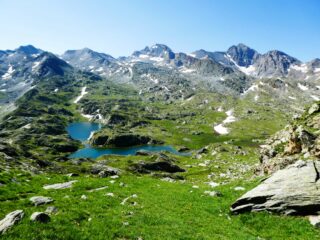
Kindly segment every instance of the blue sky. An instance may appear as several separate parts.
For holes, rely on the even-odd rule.
[[[134,51],[155,43],[164,43],[177,52],[190,52],[202,48],[210,51],[225,50],[230,46],[241,42],[263,53],[272,49],[279,49],[304,61],[320,57],[320,0],[192,0],[68,0],[0,0],[0,49],[13,49],[20,45],[31,44],[37,47],[56,53],[61,53],[68,49],[76,49],[87,47],[116,56],[130,55]]]

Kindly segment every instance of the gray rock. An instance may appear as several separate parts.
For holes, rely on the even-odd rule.
[[[57,213],[58,212],[58,208],[54,206],[50,206],[46,208],[48,209],[45,210],[45,213],[52,214]]]
[[[277,171],[273,175],[258,186],[245,194],[236,201],[232,206],[231,210],[235,213],[239,213],[249,211],[267,211],[280,213],[288,215],[313,215],[320,211],[320,183],[319,179],[320,161],[309,161],[307,162],[299,161],[294,164],[290,165],[284,169]]]
[[[313,216],[309,216],[309,220],[310,224],[311,224],[316,227],[319,228],[320,228],[320,216],[319,216],[311,215]]]
[[[73,184],[73,183],[77,182],[77,180],[74,180],[72,181],[67,182],[63,183],[59,183],[50,185],[46,185],[42,187],[47,190],[52,189],[62,189],[71,188]]]
[[[41,212],[35,212],[31,215],[30,219],[31,221],[36,222],[46,223],[50,221],[50,216],[48,214]]]
[[[208,147],[204,147],[202,148],[196,152],[198,153],[196,154],[205,154],[209,152],[207,148]]]
[[[94,189],[88,190],[88,192],[91,192],[100,191],[108,188],[108,186],[103,186],[105,187],[101,187]]]
[[[108,169],[105,169],[99,172],[99,177],[104,178],[110,176],[116,176],[117,172],[115,171],[111,168],[106,168]]]
[[[29,200],[36,206],[42,205],[50,203],[54,201],[52,198],[48,197],[38,196],[33,196],[35,197],[31,197]]]
[[[6,215],[5,218],[0,221],[0,234],[3,234],[8,230],[14,225],[18,223],[23,218],[24,214],[23,210],[16,210]]]
[[[320,106],[316,103],[314,104],[309,108],[308,113],[310,115],[314,113],[319,111],[320,110]]]
[[[120,174],[120,170],[119,169],[104,165],[104,164],[99,163],[94,165],[93,166],[91,170],[92,175],[93,174],[98,174],[101,178],[115,175],[119,175]]]

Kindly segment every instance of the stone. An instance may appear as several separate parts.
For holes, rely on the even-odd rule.
[[[319,179],[320,161],[297,161],[296,163],[292,164],[281,170],[279,170],[273,174],[267,179],[255,188],[245,194],[241,197],[232,205],[231,210],[235,213],[263,211],[275,212],[287,215],[313,215],[320,211],[320,183]]]
[[[103,186],[105,187],[102,187],[94,189],[88,190],[88,192],[91,192],[100,191],[108,188],[108,186]]]
[[[108,166],[107,166],[103,164],[98,163],[98,164],[93,165],[91,171],[92,174],[96,174],[103,178],[110,176],[118,175],[120,174],[120,170],[119,169]]]
[[[204,193],[212,197],[218,197],[222,196],[222,193],[218,191],[205,191]]]
[[[244,191],[246,189],[244,187],[238,186],[233,189],[236,191]]]
[[[39,196],[33,196],[35,197],[31,197],[29,200],[36,206],[42,205],[50,203],[54,201],[53,199],[49,197]]]
[[[7,214],[4,219],[3,218],[0,222],[0,234],[3,234],[9,230],[9,229],[20,221],[21,221],[24,216],[24,214],[23,210],[17,210]]]
[[[87,198],[87,196],[86,195],[82,195],[81,198],[81,199],[86,200]]]
[[[53,214],[58,212],[58,208],[54,206],[48,206],[46,210],[45,209],[45,213],[49,214]]]
[[[41,212],[35,212],[31,215],[30,220],[33,222],[37,222],[46,223],[50,221],[50,216],[48,214]]]
[[[320,216],[316,215],[311,215],[310,217],[309,215],[309,219],[308,217],[310,224],[312,224],[314,226],[318,228],[320,228]]]
[[[114,197],[114,193],[113,193],[109,192],[111,193],[106,193],[105,196]]]
[[[63,183],[59,183],[50,185],[46,185],[42,187],[47,190],[52,189],[59,190],[57,189],[62,189],[71,188],[73,184],[74,183],[78,181],[76,180],[71,181]]]
[[[202,148],[196,152],[198,153],[196,154],[205,154],[209,152],[207,148],[205,147],[203,148]]]
[[[135,194],[132,195],[126,198],[119,204],[124,205],[125,205],[129,199],[133,198],[137,198],[138,196]]]
[[[316,103],[315,103],[309,108],[308,113],[310,115],[314,113],[319,111],[320,110],[320,106]]]

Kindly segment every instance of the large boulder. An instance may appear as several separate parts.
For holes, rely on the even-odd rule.
[[[3,234],[8,230],[14,225],[19,222],[23,218],[24,214],[23,210],[16,210],[6,215],[5,218],[0,221],[0,234]]]
[[[245,194],[241,197],[233,204],[231,209],[233,213],[238,213],[251,211],[255,212],[260,211],[267,211],[280,213],[288,215],[315,215],[320,209],[320,180],[319,182],[320,161],[309,161],[305,162],[300,160],[295,163],[290,165],[284,169],[278,171],[255,188]]]

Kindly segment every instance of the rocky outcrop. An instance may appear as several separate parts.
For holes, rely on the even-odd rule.
[[[20,221],[21,221],[24,215],[24,214],[23,210],[16,210],[6,215],[5,218],[0,221],[0,234],[3,234],[9,230],[12,226],[16,224]]]
[[[111,137],[108,141],[108,145],[111,145],[117,147],[126,147],[140,145],[147,144],[151,139],[151,138],[147,136],[143,136],[134,134],[122,134],[120,135],[116,135]]]
[[[95,133],[97,134],[94,134],[92,138],[90,139],[90,143],[95,146],[102,146],[107,145],[107,144],[109,137],[108,135],[99,133]]]
[[[96,174],[103,178],[105,177],[117,175],[121,174],[119,169],[104,165],[105,164],[99,163],[93,165],[91,171],[92,174]]]
[[[278,171],[255,188],[245,194],[241,197],[233,204],[231,209],[233,213],[238,213],[250,211],[267,211],[280,213],[288,215],[315,215],[320,209],[320,180],[319,182],[320,161],[309,161],[305,162],[300,160],[284,169]]]
[[[149,163],[141,162],[135,165],[135,171],[139,172],[140,173],[150,173],[150,171],[161,171],[171,173],[181,172],[185,172],[185,170],[174,164],[164,161],[160,161],[158,162],[153,162]]]
[[[261,173],[265,173],[270,174],[291,164],[301,158],[320,158],[320,141],[319,124],[320,116],[318,113],[320,108],[320,104],[314,104],[306,112],[303,116],[295,120],[292,125],[287,126],[286,128],[280,131],[266,141],[264,145],[261,145],[260,153],[261,157],[260,156],[261,165],[258,170]]]
[[[152,160],[149,162],[139,161],[141,162],[136,163],[131,166],[131,170],[138,173],[150,173],[154,171],[157,171],[170,173],[185,172],[185,170],[181,168],[177,165],[173,163],[175,160],[168,157],[167,155],[163,154],[159,154],[159,155],[156,160]]]
[[[90,139],[90,143],[94,146],[98,146],[121,147],[128,147],[141,145],[150,144],[160,144],[163,142],[155,140],[150,137],[132,133],[112,133],[109,131],[105,131],[107,132],[98,132]]]

